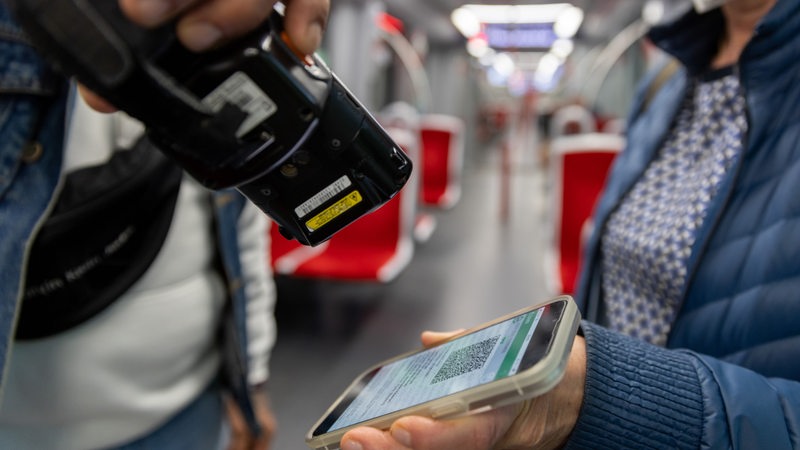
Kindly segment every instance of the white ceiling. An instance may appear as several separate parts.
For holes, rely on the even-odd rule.
[[[524,4],[550,3],[554,1],[532,0],[515,1],[511,0],[475,0],[471,1],[457,0],[385,0],[388,12],[425,31],[432,43],[444,43],[460,39],[459,35],[450,22],[449,17],[451,11],[460,6],[467,3],[506,4],[510,3]],[[640,17],[644,0],[553,0],[569,2],[584,9],[585,15],[584,24],[580,32],[579,39],[587,41],[607,41],[632,21]]]

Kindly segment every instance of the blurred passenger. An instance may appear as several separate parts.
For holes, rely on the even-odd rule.
[[[265,390],[269,354],[275,334],[272,312],[275,293],[266,259],[266,217],[234,192],[208,193],[142,138],[141,125],[126,116],[101,114],[84,104],[69,82],[49,71],[12,19],[4,2],[0,2],[0,323],[0,367],[3,397],[0,401],[0,449],[166,449],[267,448],[275,426]],[[148,27],[178,16],[178,34],[186,47],[199,52],[255,27],[267,17],[276,0],[233,2],[226,0],[119,0],[128,17]],[[329,6],[327,0],[293,0],[287,10],[287,30],[300,50],[310,53],[318,46]],[[114,108],[87,91],[88,103],[107,112]]]
[[[343,450],[445,450],[563,448],[719,448],[800,449],[800,194],[800,0],[695,1],[702,6],[717,6],[707,12],[690,11],[672,23],[652,29],[651,38],[683,64],[648,103],[643,100],[648,82],[641,87],[627,128],[628,148],[618,159],[596,214],[597,231],[587,251],[577,299],[586,319],[574,343],[565,378],[553,391],[536,399],[486,413],[448,420],[407,417],[397,420],[388,432],[363,427],[349,432],[342,441]],[[425,335],[426,343],[438,337]]]

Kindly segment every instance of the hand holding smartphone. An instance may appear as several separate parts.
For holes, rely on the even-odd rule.
[[[553,388],[563,377],[567,360],[581,317],[573,300],[566,295],[541,304],[518,311],[458,334],[429,348],[412,351],[375,365],[358,376],[311,429],[305,440],[312,449],[338,450],[341,437],[352,428],[365,425],[386,430],[398,418],[408,415],[421,415],[436,418],[445,418],[493,409],[540,395]]]

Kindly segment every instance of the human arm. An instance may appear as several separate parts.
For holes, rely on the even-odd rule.
[[[612,332],[595,325],[585,324],[583,328],[587,343],[587,378],[585,398],[580,417],[566,448],[606,447],[611,448],[798,448],[800,432],[800,382],[765,377],[750,370],[686,350],[671,350],[653,346]]]
[[[800,383],[764,377],[747,369],[684,350],[671,350],[653,346],[585,322],[582,327],[586,351],[585,388],[580,412],[567,440],[561,443],[566,448],[800,448]],[[542,435],[530,434],[518,425],[526,422],[533,427],[542,424],[541,408],[535,408],[535,400],[520,407],[502,409],[460,419],[435,421],[417,417],[408,417],[398,420],[389,432],[363,428],[351,431],[343,438],[343,450],[406,450],[449,449],[468,450],[553,448],[546,445],[536,446],[543,438],[558,444],[560,432],[544,427]],[[403,445],[391,436],[402,429],[409,432],[411,445]],[[541,398],[556,394],[570,378]],[[439,442],[433,442],[439,433],[446,433]],[[571,358],[567,374],[575,370]],[[361,446],[348,447],[349,442],[358,442]]]
[[[231,397],[225,397],[225,407],[231,435],[227,450],[267,450],[271,448],[272,438],[277,428],[277,422],[271,408],[268,390],[265,384],[253,388],[251,392],[251,398],[256,419],[261,427],[261,434],[256,436],[251,432],[236,402]]]
[[[238,253],[242,270],[242,279],[246,301],[246,315],[248,366],[247,380],[250,387],[250,395],[256,419],[261,427],[261,435],[255,436],[248,427],[236,403],[230,397],[226,401],[226,407],[231,428],[231,442],[228,449],[267,450],[277,427],[277,423],[270,407],[267,387],[269,375],[268,366],[270,354],[276,338],[276,329],[274,315],[274,307],[276,291],[268,258],[268,219],[251,202],[246,202],[238,219],[237,228]]]
[[[470,450],[500,448],[529,448],[527,443],[538,442],[541,448],[559,448],[568,436],[577,418],[582,400],[585,368],[585,351],[583,338],[577,337],[574,341],[568,362],[565,376],[557,386],[547,394],[518,404],[500,408],[484,413],[447,420],[440,420],[411,416],[398,419],[387,432],[365,427],[358,428],[347,433],[342,440],[342,450],[405,450],[410,448],[422,450],[438,450],[449,449]],[[424,333],[421,340],[427,346],[450,335],[441,333]]]

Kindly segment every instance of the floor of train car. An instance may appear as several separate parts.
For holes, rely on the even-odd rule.
[[[469,154],[466,161],[461,200],[451,210],[434,212],[438,225],[429,241],[417,245],[412,262],[395,280],[387,284],[358,284],[277,278],[278,302],[276,308],[279,331],[271,362],[271,397],[280,427],[273,448],[281,450],[303,449],[305,433],[357,374],[378,361],[419,346],[419,333],[424,329],[447,330],[472,326],[548,298],[542,255],[546,242],[545,175],[532,151],[533,145],[515,145],[510,181],[508,214],[503,217],[501,209],[502,180],[500,151],[496,148],[482,149]]]

